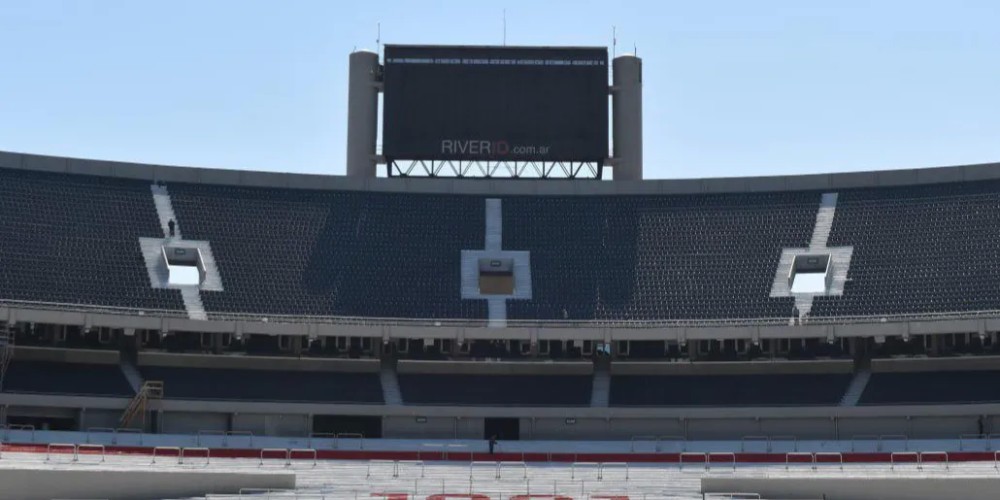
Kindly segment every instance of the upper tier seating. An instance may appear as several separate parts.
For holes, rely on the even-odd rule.
[[[975,182],[892,188],[865,189],[841,191],[828,246],[853,246],[853,256],[843,297],[817,297],[810,313],[815,316],[882,315],[896,314],[988,310],[1000,310],[1000,251],[998,245],[997,229],[1000,225],[1000,181],[980,181]]]
[[[852,379],[852,374],[757,374],[751,375],[708,375],[686,376],[624,375],[611,376],[610,405],[615,406],[771,406],[838,405]]]
[[[117,364],[65,363],[42,361],[15,360],[10,363],[3,382],[3,392],[20,393],[131,397],[135,393]]]
[[[593,377],[573,375],[481,375],[459,374],[451,375],[429,374],[400,374],[398,378],[403,401],[408,404],[449,405],[556,406],[586,406],[590,404]]]
[[[797,192],[687,195],[557,196],[503,196],[503,248],[530,251],[533,300],[508,300],[508,318],[631,321],[674,319],[787,318],[794,314],[793,299],[768,297],[782,248],[808,246],[821,193]],[[487,318],[486,301],[460,299],[460,251],[484,247],[485,196],[301,190],[173,183],[167,185],[183,238],[210,241],[225,291],[200,293],[208,314],[230,312],[272,315],[328,315],[423,318]],[[995,234],[1000,222],[1000,180],[920,186],[841,190],[828,245],[855,248],[843,296],[815,298],[811,316],[879,315],[1000,309],[1000,263]],[[162,236],[148,181],[0,168],[0,300],[52,302],[150,309],[185,310],[179,291],[151,289],[138,238]]]
[[[986,371],[946,371],[883,373],[873,373],[859,401],[859,405],[916,404],[993,403],[1000,402],[1000,370],[988,370]]]
[[[132,308],[184,310],[179,291],[151,288],[139,241],[140,237],[164,237],[154,208],[149,182],[125,180],[91,176],[35,172],[0,168],[0,299],[126,307]]]
[[[360,373],[232,369],[218,369],[142,366],[140,372],[145,380],[162,381],[164,385],[164,398],[172,399],[308,402],[342,402],[379,404],[383,402],[383,393],[378,373]]]
[[[486,318],[486,302],[460,299],[460,250],[483,248],[485,208],[481,197],[244,188],[202,185],[172,184],[168,186],[184,238],[210,240],[226,291],[201,293],[207,311],[279,314],[428,318]]]
[[[794,299],[768,297],[783,247],[803,247],[809,244],[820,198],[819,192],[659,196],[578,197],[506,197],[503,202],[504,219],[503,248],[510,250],[531,250],[533,301],[509,301],[508,317],[520,319],[602,319],[625,320],[792,317]]]

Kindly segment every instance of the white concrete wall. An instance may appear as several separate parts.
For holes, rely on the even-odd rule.
[[[112,498],[120,500],[143,500],[153,498],[175,498],[202,497],[208,494],[238,494],[241,488],[265,488],[282,489],[295,487],[295,474],[287,472],[254,473],[238,472],[159,471],[127,470],[108,469],[94,470],[58,470],[28,469],[0,470],[0,500],[46,500],[54,498]]]

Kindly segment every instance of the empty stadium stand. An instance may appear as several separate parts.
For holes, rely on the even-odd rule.
[[[130,308],[184,310],[178,291],[151,288],[140,247],[139,237],[163,237],[150,194],[150,183],[95,176],[49,173],[0,168],[0,293],[0,299],[125,307]]]
[[[492,405],[515,406],[589,406],[592,389],[592,377],[577,375],[477,375],[465,374],[455,375],[433,374],[399,374],[399,383],[404,403],[408,404],[427,405]]]
[[[782,406],[835,405],[840,401],[852,378],[850,374],[758,374],[754,375],[688,375],[682,376],[626,375],[613,376],[611,380],[610,405],[615,406]]]
[[[155,380],[164,382],[166,399],[295,402],[342,402],[378,404],[384,402],[378,373],[356,373],[276,370],[220,369],[185,367],[140,366],[139,370],[145,380]]]
[[[874,373],[859,401],[860,405],[932,404],[954,404],[993,403],[1000,402],[1000,370],[991,371],[947,371],[896,373]]]
[[[44,361],[22,360],[16,358],[10,363],[4,380],[3,391],[10,393],[130,397],[135,393],[117,364],[73,363],[64,363]]]
[[[626,320],[745,318],[776,318],[793,316],[794,299],[768,297],[782,248],[807,246],[812,233],[820,195],[815,192],[656,196],[579,197],[512,197],[504,199],[504,249],[531,251],[534,295],[531,301],[510,301],[508,317],[521,319]]]
[[[846,190],[841,192],[828,246],[852,245],[855,250],[843,297],[817,297],[811,313],[815,316],[848,316],[995,310],[1000,308],[1000,296],[996,285],[1000,280],[996,228],[1000,222],[1000,182],[990,180],[986,181],[901,187]]]
[[[207,310],[218,312],[249,312],[267,314],[328,315],[419,318],[485,318],[486,308],[484,301],[465,301],[460,298],[460,250],[482,247],[484,239],[484,205],[482,197],[314,191],[285,189],[244,188],[186,184],[169,184],[172,201],[186,239],[210,241],[227,290],[201,294]]]

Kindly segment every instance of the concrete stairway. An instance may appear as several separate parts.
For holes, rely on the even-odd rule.
[[[163,231],[164,237],[169,237],[169,220],[175,220],[175,234],[174,238],[181,239],[181,233],[177,219],[172,206],[172,201],[165,185],[153,184],[151,188],[155,206],[160,224]]]
[[[137,395],[141,391],[144,381],[136,366],[129,360],[124,357],[122,357],[120,364],[120,369],[134,391]]]
[[[592,393],[590,407],[609,407],[610,381],[610,370],[609,363],[604,360],[599,360],[595,365],[595,369],[593,377]]]
[[[856,372],[839,405],[840,406],[856,406],[870,379],[871,375],[871,371],[867,369],[861,369]]]
[[[394,360],[383,360],[380,372],[380,378],[383,391],[383,397],[386,405],[402,405],[403,403],[399,386]]]

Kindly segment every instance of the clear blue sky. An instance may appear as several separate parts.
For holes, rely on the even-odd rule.
[[[906,0],[816,2],[799,0],[717,1],[404,1],[95,0],[91,1],[1,0],[0,5],[0,150],[179,165],[343,174],[346,130],[347,56],[354,48],[374,48],[377,22],[381,22],[384,43],[498,44],[502,38],[502,10],[506,7],[508,44],[610,45],[612,24],[618,27],[620,53],[636,45],[644,63],[646,178],[661,178],[780,174],[896,168],[1000,161],[1000,1]]]

